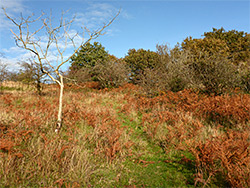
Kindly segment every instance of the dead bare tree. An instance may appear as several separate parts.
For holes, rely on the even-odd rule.
[[[63,99],[64,77],[60,72],[60,68],[71,59],[80,48],[88,43],[92,40],[104,34],[105,28],[109,26],[116,18],[119,15],[120,11],[108,22],[98,29],[94,31],[91,31],[85,27],[83,32],[83,36],[80,36],[78,32],[74,34],[70,33],[72,24],[74,22],[74,18],[68,21],[64,17],[66,12],[62,12],[61,18],[57,27],[53,26],[52,16],[51,12],[47,18],[43,18],[45,14],[43,13],[38,17],[34,19],[34,14],[25,18],[21,15],[18,22],[16,19],[9,16],[4,8],[2,8],[6,17],[16,26],[18,30],[15,33],[12,29],[11,31],[15,38],[16,45],[27,50],[35,55],[40,66],[42,72],[46,74],[50,77],[52,81],[56,82],[60,86],[59,103],[58,114],[55,132],[59,131],[62,125],[62,109]],[[64,54],[67,49],[69,49],[69,45],[73,46],[74,50],[72,54],[69,57],[65,58]],[[49,60],[51,54],[55,55],[57,59],[57,65],[54,65],[52,61]],[[32,29],[34,28],[30,26],[34,23],[38,23],[36,22],[41,21],[41,26],[36,29]],[[53,72],[46,71],[43,67],[48,66]],[[77,46],[76,41],[81,37],[81,42]],[[88,38],[85,40],[84,33],[88,33]],[[46,35],[46,37],[40,35],[43,31]],[[53,48],[56,49],[56,55],[53,49]],[[44,43],[44,37],[47,40]],[[58,76],[53,76],[54,73]]]

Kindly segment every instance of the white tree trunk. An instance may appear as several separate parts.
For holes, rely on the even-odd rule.
[[[60,129],[62,125],[62,108],[63,100],[62,102],[63,96],[63,90],[64,88],[63,77],[62,75],[58,75],[60,76],[60,83],[58,83],[60,87],[59,103],[58,116],[57,123],[56,127],[55,132],[59,132]]]

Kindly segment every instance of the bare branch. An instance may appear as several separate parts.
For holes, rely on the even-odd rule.
[[[101,28],[95,31],[94,33],[90,34],[90,36],[88,40],[80,45],[77,49],[75,49],[73,54],[64,61],[59,64],[56,70],[57,70],[64,64],[70,60],[77,52],[81,47],[82,46],[86,45],[88,43],[92,40],[96,39],[97,38],[101,35],[102,35],[103,30],[112,24],[115,19],[117,18],[120,13],[121,10],[119,10],[119,11],[113,18],[113,19],[106,24]],[[85,30],[86,28],[87,32],[90,32],[90,29],[89,31],[86,27]]]
[[[49,76],[51,80],[57,83],[60,87],[59,107],[58,114],[58,120],[57,127],[56,131],[58,131],[62,124],[62,100],[64,84],[63,83],[63,75],[59,71],[60,67],[71,59],[77,52],[80,48],[99,36],[104,34],[103,32],[105,28],[109,26],[116,18],[120,14],[120,10],[113,19],[102,27],[91,33],[87,28],[86,31],[89,35],[89,37],[85,42],[83,37],[80,45],[76,48],[75,38],[79,35],[77,33],[71,36],[69,32],[72,24],[75,19],[75,17],[68,21],[64,20],[64,16],[67,11],[62,13],[58,26],[54,27],[52,25],[52,12],[47,19],[42,19],[44,13],[35,19],[32,19],[34,14],[25,18],[21,14],[19,23],[7,14],[4,8],[3,9],[5,14],[8,19],[12,21],[18,30],[17,32],[11,31],[15,38],[17,46],[25,49],[31,52],[35,55],[38,60],[38,63],[42,72]],[[60,59],[60,64],[54,67],[48,58],[51,51],[53,54],[53,48],[56,48],[57,52],[56,53],[57,60]],[[64,53],[68,48],[68,43],[72,44],[74,48],[73,54],[64,61]],[[40,31],[44,31],[47,35],[47,42],[45,43],[46,47],[43,46],[43,42],[42,37],[36,37]],[[37,30],[31,31],[31,24],[40,20],[42,24]],[[59,78],[53,76],[49,71],[43,67],[50,67],[50,68]]]

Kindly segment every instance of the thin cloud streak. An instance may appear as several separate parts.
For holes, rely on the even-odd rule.
[[[90,6],[87,8],[85,13],[78,13],[76,14],[76,18],[75,20],[77,25],[84,28],[85,27],[92,31],[93,31],[103,26],[103,25],[107,23],[120,11],[120,15],[119,16],[125,19],[130,19],[134,18],[125,11],[126,10],[120,9],[110,4],[106,3],[90,3]],[[119,31],[116,29],[110,29],[110,27],[108,31],[105,32],[109,35],[113,35],[113,33]]]

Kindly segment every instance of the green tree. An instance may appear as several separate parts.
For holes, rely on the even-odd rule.
[[[250,34],[246,33],[247,32],[233,30],[227,31],[226,32],[224,28],[219,29],[213,28],[213,31],[211,32],[205,32],[204,34],[205,38],[214,39],[219,39],[225,42],[228,48],[229,55],[228,58],[233,62],[237,64],[240,62],[246,62],[250,57]]]
[[[131,70],[131,76],[132,82],[136,83],[139,79],[139,77],[142,73],[143,75],[146,69],[152,69],[159,63],[160,57],[158,53],[148,50],[141,49],[135,50],[136,49],[131,49],[128,51],[128,55],[125,56],[124,60]]]
[[[241,62],[247,62],[250,57],[250,35],[242,31],[231,30],[226,32],[224,28],[218,29],[213,28],[213,31],[204,33],[204,38],[200,39],[194,39],[191,37],[186,38],[182,43],[182,48],[191,52],[192,56],[195,61],[200,60],[207,57],[225,57],[231,62],[235,64],[239,64]]]
[[[79,83],[89,81],[98,81],[97,75],[98,73],[95,68],[98,64],[103,64],[109,60],[110,56],[103,46],[99,43],[97,42],[92,43],[94,44],[88,43],[81,47],[77,53],[71,58],[71,65],[69,69],[69,77]]]
[[[101,44],[97,42],[92,43],[94,44],[88,43],[81,47],[79,51],[71,58],[71,64],[70,71],[74,71],[73,72],[81,69],[82,68],[89,68],[93,67],[98,63],[103,62],[109,58],[109,54]]]

